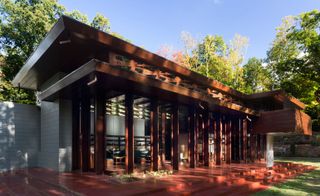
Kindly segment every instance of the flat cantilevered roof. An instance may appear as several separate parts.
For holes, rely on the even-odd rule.
[[[274,91],[249,95],[240,92],[225,85],[218,81],[206,77],[179,65],[178,64],[130,43],[70,18],[66,16],[62,16],[50,31],[21,69],[12,82],[14,86],[33,90],[42,91],[41,86],[52,76],[60,72],[69,74],[94,58],[108,59],[105,54],[111,51],[150,65],[161,73],[170,74],[189,84],[195,88],[210,93],[222,94],[229,97],[229,102],[220,102],[226,105],[239,102],[245,102],[254,100],[258,100],[265,97],[273,99],[280,102],[289,101],[301,109],[304,109],[304,104],[295,98],[288,96],[282,91]],[[252,109],[251,114],[258,113]]]

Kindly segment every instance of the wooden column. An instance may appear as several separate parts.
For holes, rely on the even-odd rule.
[[[259,134],[258,133],[256,138],[257,144],[257,158],[260,162],[261,158],[261,135]]]
[[[105,140],[106,120],[105,116],[106,112],[106,101],[104,96],[102,93],[96,92],[95,99],[95,155],[95,170],[97,174],[101,174],[104,172],[105,168]]]
[[[240,139],[239,135],[240,137],[239,125],[239,121],[238,117],[235,117],[234,121],[235,131],[235,146],[236,150],[235,157],[235,161],[238,162],[240,161],[240,150],[241,152],[240,145]]]
[[[72,101],[72,170],[76,170],[80,169],[80,162],[81,164],[80,155],[80,103],[78,99],[76,98],[75,97]]]
[[[133,114],[134,116],[133,108],[133,104],[134,98],[133,100],[133,95],[129,94],[126,94],[125,97],[125,132],[126,152],[125,162],[126,168],[126,172],[129,174],[133,172],[134,164],[134,133]]]
[[[150,121],[151,141],[151,167],[153,171],[158,171],[158,164],[159,146],[159,119],[158,121],[159,115],[159,109],[158,102],[154,100],[152,100],[151,103]]]
[[[230,118],[226,118],[226,133],[225,137],[226,141],[226,162],[227,164],[231,164],[231,122]]]
[[[209,166],[209,113],[208,111],[204,111],[203,118],[204,129],[203,130],[203,160],[204,166]]]
[[[215,124],[216,122],[215,129],[215,135],[214,133],[215,139],[215,153],[216,165],[221,165],[221,119],[220,115],[216,115],[215,118]]]
[[[165,156],[166,142],[165,143],[166,135],[166,114],[164,111],[161,115],[161,139],[162,145],[161,143],[162,148],[161,153],[161,163],[164,164],[165,164],[165,160],[166,160]]]
[[[200,117],[199,110],[197,109],[194,111],[196,112],[195,117],[195,147],[194,145],[195,149],[195,166],[196,168],[198,164],[200,159],[198,151],[198,145],[199,141],[198,143],[200,128],[201,124],[200,123]]]
[[[256,155],[256,151],[255,134],[254,135],[251,131],[250,136],[250,154],[251,162],[255,162]]]
[[[243,127],[242,125],[243,131],[243,150],[242,148],[243,159],[246,164],[247,160],[247,129],[248,131],[247,119],[242,119],[242,121]]]
[[[89,149],[90,135],[90,99],[88,96],[84,96],[82,100],[81,101],[81,144],[81,163],[82,171],[85,172],[89,171],[89,167],[90,153]]]
[[[194,106],[192,106],[189,110],[189,119],[188,117],[189,123],[189,137],[188,141],[189,157],[189,167],[191,168],[195,168],[196,164],[196,128],[197,130],[196,124],[197,126],[196,119],[196,110]]]
[[[238,118],[237,121],[239,128],[239,161],[242,161],[243,159],[243,127],[242,118]]]
[[[266,161],[266,154],[267,140],[267,136],[265,133],[263,136],[263,157]]]
[[[173,106],[172,124],[172,162],[173,170],[179,170],[179,108],[176,104],[175,106]]]

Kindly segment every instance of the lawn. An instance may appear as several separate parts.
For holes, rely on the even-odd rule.
[[[285,182],[271,187],[264,191],[254,194],[255,196],[284,195],[293,195],[297,196],[310,195],[320,195],[320,158],[313,158],[291,157],[286,157],[284,158],[276,158],[276,161],[301,163],[303,164],[310,165],[318,167],[317,169],[311,172],[300,175],[293,179],[291,179]]]

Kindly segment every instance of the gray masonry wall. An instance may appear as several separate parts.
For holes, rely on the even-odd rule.
[[[55,102],[41,102],[41,141],[39,159],[39,166],[42,167],[46,168],[50,168],[57,171],[59,167],[59,129],[60,125],[59,120],[59,102],[57,101]]]
[[[40,146],[40,108],[34,105],[17,104],[10,102],[0,102],[0,171],[4,171],[9,170],[26,167],[34,167],[38,165],[38,153]]]
[[[41,102],[41,145],[39,159],[39,167],[50,168],[54,170],[62,172],[71,171],[72,161],[72,105],[70,101],[64,100],[58,100],[54,102]]]
[[[72,102],[67,100],[60,100],[59,106],[60,110],[59,116],[60,120],[59,143],[59,171],[63,172],[72,170]]]

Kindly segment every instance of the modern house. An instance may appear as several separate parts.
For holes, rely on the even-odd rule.
[[[151,52],[63,15],[53,27],[13,80],[13,85],[17,87],[37,91],[40,108],[36,113],[39,124],[31,134],[24,134],[25,140],[32,136],[36,143],[32,158],[33,166],[49,168],[60,171],[93,171],[99,174],[116,169],[122,169],[130,174],[135,169],[146,169],[156,170],[163,168],[178,170],[181,166],[190,168],[234,163],[245,163],[266,160],[269,167],[273,165],[272,134],[312,134],[310,117],[303,112],[304,104],[280,90],[248,95],[235,90],[215,80],[210,79]],[[27,131],[22,127],[14,129],[16,133]]]

